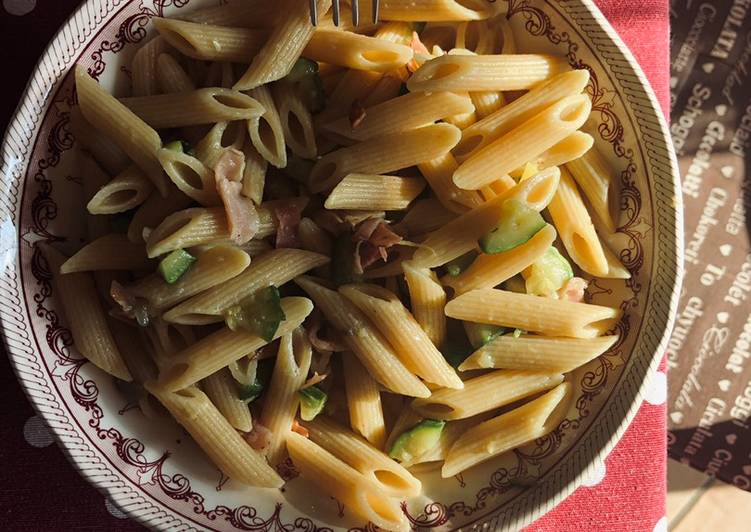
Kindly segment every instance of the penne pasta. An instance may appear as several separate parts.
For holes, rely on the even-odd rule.
[[[267,36],[267,30],[233,27],[236,23],[225,25],[217,25],[154,17],[153,22],[162,39],[184,55],[198,60],[224,62],[249,63],[252,59],[262,48]]]
[[[303,158],[312,159],[316,157],[318,153],[312,115],[304,103],[294,85],[280,81],[272,87],[273,96],[276,104],[286,144],[292,153]]]
[[[221,284],[235,277],[246,270],[251,261],[247,252],[233,246],[223,245],[217,245],[206,250],[199,254],[196,261],[176,282],[169,284],[158,274],[153,274],[138,280],[128,286],[127,291],[139,298],[146,300],[150,309],[154,312],[161,312],[206,290]]]
[[[119,351],[108,326],[105,312],[100,302],[93,279],[90,275],[83,273],[61,274],[60,269],[66,258],[58,251],[46,244],[40,248],[52,274],[53,286],[62,305],[75,347],[83,357],[107,373],[125,381],[131,381],[132,377]]]
[[[458,167],[456,160],[451,153],[447,153],[437,158],[418,164],[419,170],[440,202],[449,210],[456,213],[462,213],[483,203],[481,195],[475,191],[469,191],[458,188],[453,181],[453,175]]]
[[[243,151],[245,158],[245,167],[243,172],[242,185],[242,194],[251,199],[257,206],[262,203],[265,186],[266,175],[268,167],[268,163],[254,147],[251,143],[246,143]]]
[[[351,139],[363,141],[382,135],[421,127],[456,114],[473,112],[474,108],[469,97],[449,92],[439,92],[435,93],[413,93],[404,95],[365,109],[365,115],[361,122],[354,127],[347,116],[326,125],[324,129]],[[401,117],[395,121],[395,116]]]
[[[211,402],[205,393],[195,387],[173,391],[167,390],[152,382],[146,384],[147,390],[155,396],[192,437],[201,448],[224,474],[241,483],[253,486],[277,488],[283,486],[283,481],[279,476],[266,462],[263,456],[248,445]]]
[[[426,91],[504,91],[527,90],[569,69],[565,59],[548,55],[521,54],[513,55],[470,55],[448,54],[431,60],[422,65],[409,79],[407,86],[411,92]]]
[[[226,243],[230,242],[230,233],[224,208],[191,208],[179,211],[167,217],[151,232],[146,241],[146,248],[149,259],[177,250],[200,245]]]
[[[631,279],[631,272],[626,268],[619,258],[610,248],[606,243],[602,242],[602,247],[608,266],[608,272],[602,276],[605,278],[616,279]]]
[[[482,423],[466,431],[451,447],[442,468],[442,478],[448,478],[475,465],[544,435],[556,428],[548,420],[555,409],[570,392],[570,383],[563,383],[540,397],[520,407]]]
[[[614,308],[523,294],[494,289],[478,289],[466,293],[455,298],[446,305],[445,312],[447,316],[462,320],[502,326],[536,332],[550,336],[561,336],[579,338],[593,338],[602,334],[611,326],[620,315],[620,311]]]
[[[328,98],[329,106],[316,116],[316,124],[327,124],[342,116],[347,116],[356,102],[364,102],[383,77],[382,73],[356,70],[349,70],[344,74],[334,90]]]
[[[532,89],[524,95],[472,125],[462,132],[462,139],[456,147],[454,153],[458,160],[463,160],[514,129],[565,97],[578,94],[582,91],[589,81],[589,72],[585,70],[572,70],[558,75]]]
[[[170,179],[181,192],[190,198],[205,206],[215,206],[221,204],[217,190],[214,172],[205,166],[199,159],[181,151],[163,148],[157,154],[160,163]]]
[[[531,161],[537,168],[542,169],[554,166],[559,166],[566,164],[583,156],[593,147],[594,140],[590,135],[580,131],[576,131],[540,154],[535,160]]]
[[[326,417],[320,416],[314,420],[302,423],[309,432],[310,440],[356,470],[378,486],[383,495],[397,497],[412,497],[420,494],[422,484],[412,474],[372,444]]]
[[[299,403],[297,392],[304,383],[311,364],[312,349],[303,328],[297,328],[290,334],[284,335],[281,339],[269,387],[265,397],[261,415],[259,422],[271,432],[271,440],[266,450],[267,458],[272,465],[276,465],[281,462],[286,449],[285,444],[287,436],[290,432]]]
[[[569,172],[564,168],[561,172],[561,180],[557,191],[548,208],[553,222],[558,230],[561,239],[570,257],[582,270],[593,275],[602,277],[608,274],[609,266],[602,245],[596,233],[588,212],[575,183]]]
[[[216,164],[221,157],[227,150],[232,149],[243,150],[246,142],[247,130],[246,124],[242,121],[236,121],[232,122],[219,122],[212,127],[209,131],[195,146],[195,157],[201,161],[208,168],[214,168]]]
[[[413,314],[417,322],[435,346],[442,346],[446,337],[446,319],[444,311],[447,297],[434,272],[427,268],[423,268],[415,265],[411,261],[401,263],[409,291]]]
[[[359,434],[377,448],[382,448],[385,442],[386,434],[384,415],[378,383],[374,380],[355,355],[351,353],[343,353],[342,358],[346,394],[350,425],[353,430]]]
[[[84,117],[79,105],[70,110],[70,129],[75,138],[77,143],[87,152],[111,175],[116,175],[125,170],[129,163],[129,158],[115,142],[104,134],[95,130]]]
[[[287,449],[297,470],[300,471],[301,476],[311,481],[335,497],[357,516],[383,529],[406,532],[409,528],[404,515],[395,499],[386,498],[380,493],[381,486],[376,484],[347,464],[308,439],[296,433],[290,433],[287,438]]]
[[[271,286],[280,286],[310,270],[328,263],[329,258],[320,254],[292,248],[281,248],[267,252],[254,259],[251,265],[238,276],[214,287],[212,291],[192,297],[164,314],[164,319],[170,322],[195,325],[209,324],[222,321],[224,312],[230,307],[237,304],[260,288]]]
[[[253,58],[250,66],[233,88],[240,90],[248,90],[280,79],[288,74],[315,32],[315,29],[311,22],[307,5],[296,0],[282,0],[276,5],[277,11],[286,15],[275,25],[262,48]],[[318,13],[325,13],[331,5],[331,0],[315,0]]]
[[[158,82],[159,70],[157,62],[160,55],[167,51],[168,45],[166,41],[158,35],[140,47],[134,56],[131,65],[131,72],[132,94],[135,96],[149,96],[159,93],[159,86]]]
[[[486,288],[492,288],[520,273],[545,254],[558,236],[553,225],[548,224],[539,231],[528,241],[516,247],[505,252],[494,254],[479,254],[471,264],[456,276],[446,275],[441,279],[441,283],[452,288],[456,296],[475,289]]]
[[[499,110],[499,109],[505,105],[505,98],[502,92],[496,91],[474,91],[469,94],[477,116],[477,120],[483,119]]]
[[[156,155],[162,144],[158,134],[147,124],[115,98],[104,91],[94,79],[90,77],[83,67],[77,66],[75,71],[76,81],[76,88],[80,109],[84,117],[96,130],[109,136],[144,172],[163,197],[167,194],[167,183]]]
[[[370,37],[336,29],[317,29],[303,51],[304,56],[313,60],[358,70],[372,71],[384,73],[405,66],[412,58],[415,52],[408,46],[373,37]]]
[[[168,391],[176,391],[187,387],[214,373],[220,369],[270,343],[259,336],[242,330],[232,331],[228,327],[224,327],[204,337],[171,357],[167,366],[160,371],[159,385]],[[274,335],[274,339],[290,333],[301,324],[314,307],[308,298],[290,297],[281,299],[281,306],[285,318],[280,324]]]
[[[101,237],[84,246],[75,254],[65,261],[60,270],[60,274],[66,274],[86,271],[109,270],[146,270],[153,266],[147,258],[143,244],[135,244],[129,241],[125,235],[117,233],[112,233]]]
[[[557,190],[560,173],[558,169],[554,167],[545,170],[534,176],[520,183],[511,189],[476,208],[462,215],[438,229],[430,233],[413,256],[413,263],[417,266],[432,268],[442,265],[474,249],[479,238],[498,224],[498,208],[508,199],[515,199],[539,211],[545,208]]]
[[[287,158],[284,133],[279,112],[276,107],[270,89],[264,85],[248,91],[248,94],[261,104],[265,110],[261,115],[247,121],[248,132],[253,145],[260,155],[272,165],[278,168],[283,168],[287,166]]]
[[[371,320],[386,338],[406,367],[427,382],[446,388],[462,389],[464,384],[411,313],[405,308],[396,295],[384,288],[374,285],[360,284],[362,285],[348,285],[338,288],[340,292]]]
[[[458,141],[461,132],[457,128],[448,124],[436,124],[412,130],[374,138],[356,145],[340,149],[330,153],[318,160],[310,175],[310,187],[313,192],[320,192],[336,186],[344,176],[353,173],[365,173],[380,174],[394,171],[437,158],[447,153]]]
[[[130,166],[111,181],[105,185],[88,201],[87,208],[89,213],[98,215],[105,214],[114,214],[127,211],[139,206],[149,197],[153,189],[153,183],[135,166]]]
[[[323,286],[306,276],[300,276],[294,280],[313,300],[329,321],[336,329],[344,334],[344,342],[355,354],[374,379],[394,392],[414,397],[425,397],[430,395],[428,388],[412,373],[406,368],[383,336],[358,309],[338,293]]]
[[[512,335],[500,335],[471,354],[459,367],[460,372],[476,369],[508,369],[534,371],[552,371],[564,373],[571,371],[585,364],[610,349],[618,339],[617,335],[586,339],[572,338],[559,338],[529,335],[523,335],[517,338]]]
[[[502,407],[555,387],[563,381],[563,375],[552,371],[497,370],[465,381],[463,389],[455,390],[445,388],[434,391],[429,398],[414,400],[411,405],[412,409],[425,418],[451,420],[467,418]]]
[[[119,101],[149,125],[156,128],[166,128],[215,123],[225,121],[247,120],[259,117],[264,111],[263,106],[255,99],[238,91],[222,88],[203,88],[192,91],[170,94],[151,96],[123,98]]]
[[[360,174],[353,173],[346,176],[334,188],[329,194],[324,204],[325,209],[366,210],[376,211],[401,210],[406,209],[413,200],[424,190],[426,183],[420,179],[395,176]]]
[[[209,398],[211,402],[232,427],[241,432],[250,432],[253,426],[251,414],[247,403],[239,398],[239,385],[227,368],[223,368],[201,381],[201,388]]]
[[[83,200],[88,204],[98,191],[110,181],[110,177],[102,169],[93,158],[82,152],[79,152],[78,156],[81,174],[83,194]],[[88,241],[93,241],[111,232],[109,220],[104,216],[99,216],[88,213],[86,215],[86,235]]]
[[[173,56],[167,53],[162,53],[157,57],[156,64],[157,68],[156,73],[157,82],[162,93],[174,93],[195,91],[196,87],[195,84],[188,74]],[[137,96],[142,96],[145,94],[133,94]]]
[[[566,166],[588,200],[594,214],[609,233],[615,232],[617,224],[611,213],[611,176],[613,172],[596,148],[590,150],[579,158],[568,161]]]
[[[591,103],[588,96],[584,95],[566,97],[497,140],[477,152],[460,164],[453,177],[454,182],[459,188],[476,189],[488,184],[530,161],[568,136],[584,124],[591,110]]]

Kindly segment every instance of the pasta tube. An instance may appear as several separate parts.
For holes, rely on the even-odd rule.
[[[156,128],[167,128],[187,126],[201,124],[211,124],[224,121],[246,120],[256,118],[264,113],[264,108],[257,100],[243,93],[229,89],[214,87],[179,93],[151,96],[123,98],[119,101],[149,125]]]
[[[396,393],[416,397],[426,397],[430,395],[428,388],[412,373],[404,365],[383,336],[354,305],[335,291],[328,289],[306,276],[301,276],[294,280],[315,302],[318,307],[337,330],[343,333],[346,345],[354,352],[371,375],[384,386]]]
[[[224,327],[193,344],[170,358],[168,365],[161,370],[159,382],[161,387],[168,391],[177,391],[193,384],[237,360],[269,343],[261,337],[243,330],[234,331]],[[308,298],[292,297],[280,300],[285,318],[280,324],[275,334],[274,339],[290,333],[299,326],[312,310],[313,306]]]
[[[84,68],[79,65],[75,69],[76,87],[80,109],[85,119],[98,131],[109,136],[144,172],[163,196],[167,195],[167,183],[156,155],[162,144],[158,134],[146,123],[115,98],[102,89],[96,81],[90,77]]]
[[[620,315],[620,311],[614,308],[523,294],[494,289],[478,289],[466,293],[454,299],[447,304],[445,310],[447,316],[461,320],[502,326],[537,332],[550,336],[562,336],[578,338],[593,338],[600,335],[611,326]]]
[[[265,458],[246,443],[233,427],[222,415],[211,402],[205,393],[195,387],[174,391],[167,390],[152,382],[145,385],[148,391],[154,395],[186,430],[221,471],[229,477],[242,483],[254,486],[279,488],[283,485],[283,481],[279,476],[266,462]]]
[[[351,427],[373,445],[377,448],[382,448],[386,438],[384,414],[382,406],[379,386],[353,353],[344,353],[342,357],[346,395]]]
[[[563,383],[544,395],[518,408],[482,423],[465,432],[451,447],[442,468],[442,478],[448,478],[475,465],[544,435],[556,428],[548,420],[555,409],[570,392],[570,383]]]
[[[476,351],[459,366],[460,371],[479,369],[501,368],[534,371],[554,371],[564,373],[574,370],[610,349],[618,339],[618,336],[606,336],[588,339],[568,338],[557,338],[529,335],[524,335],[517,338],[512,335],[500,335]]]
[[[320,192],[336,186],[345,175],[352,173],[364,173],[379,174],[394,171],[437,158],[447,153],[458,141],[460,134],[459,129],[449,124],[436,124],[420,128],[375,138],[361,143],[332,152],[319,159],[310,174],[310,187],[313,192]]]
[[[424,190],[426,183],[420,179],[395,176],[381,175],[357,174],[353,173],[346,176],[330,193],[324,204],[325,209],[341,209],[378,211],[383,210],[404,210]]]
[[[505,175],[535,158],[535,157],[564,139],[584,124],[591,110],[591,103],[587,95],[579,95],[565,98],[476,153],[460,164],[453,177],[454,182],[458,187],[468,189],[478,189]]]
[[[569,69],[565,59],[547,55],[522,54],[514,55],[463,55],[447,54],[427,62],[416,71],[406,84],[410,92],[425,91],[509,91],[529,89]]]
[[[402,362],[412,371],[426,381],[446,388],[463,389],[463,383],[420,325],[394,294],[388,290],[379,286],[362,284],[342,286],[339,291],[367,316],[376,326],[394,348]]]

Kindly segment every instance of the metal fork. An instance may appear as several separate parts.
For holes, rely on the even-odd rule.
[[[359,0],[351,0],[352,21],[354,26],[358,26],[360,17]],[[338,27],[340,23],[340,0],[332,0],[333,23]],[[314,26],[317,25],[318,20],[317,5],[316,0],[309,0],[311,21]],[[377,23],[379,19],[380,0],[372,0],[372,15],[373,23]]]

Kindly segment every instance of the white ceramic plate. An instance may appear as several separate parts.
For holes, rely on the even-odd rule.
[[[292,467],[283,472],[290,480],[284,490],[248,489],[225,480],[181,430],[145,419],[111,378],[80,358],[60,316],[47,265],[34,245],[44,239],[74,250],[82,240],[84,208],[74,166],[74,141],[68,129],[68,113],[73,101],[71,66],[81,62],[117,95],[128,83],[128,60],[148,33],[150,17],[218,2],[195,0],[87,0],[53,39],[37,68],[3,142],[0,200],[0,249],[10,264],[0,286],[0,311],[7,348],[19,378],[33,404],[53,430],[75,467],[133,518],[148,526],[173,530],[210,529],[290,532],[362,527],[338,503],[296,477]],[[616,328],[622,339],[611,351],[574,373],[576,397],[565,421],[551,435],[454,478],[440,481],[437,473],[423,475],[426,494],[403,505],[415,526],[449,529],[482,525],[495,529],[518,529],[558,504],[613,447],[639,407],[646,375],[656,367],[676,305],[681,247],[681,218],[676,166],[667,129],[651,89],[629,52],[591,1],[509,0],[509,16],[520,50],[551,52],[566,56],[575,68],[590,68],[596,143],[612,164],[621,190],[620,257],[634,276],[629,282],[595,280],[588,289],[592,302],[620,306],[625,314]]]

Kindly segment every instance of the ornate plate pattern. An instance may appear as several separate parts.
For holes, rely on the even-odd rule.
[[[218,0],[88,0],[66,23],[42,57],[2,146],[2,188],[0,192],[0,236],[17,227],[17,240],[0,242],[0,251],[9,248],[10,265],[0,284],[0,311],[7,348],[19,378],[34,405],[45,418],[76,468],[131,516],[147,526],[183,530],[208,529],[289,532],[340,529],[363,530],[334,499],[313,495],[289,462],[280,471],[290,481],[283,491],[243,489],[220,475],[178,427],[147,421],[129,401],[128,390],[79,357],[58,311],[48,266],[34,244],[42,239],[75,249],[83,233],[83,217],[66,215],[84,212],[75,165],[75,144],[68,127],[68,111],[75,102],[70,71],[77,61],[116,93],[128,83],[128,59],[146,35],[149,19]],[[680,195],[677,191],[677,169],[664,122],[652,92],[633,58],[591,1],[507,0],[509,20],[522,50],[553,52],[565,56],[573,67],[589,69],[593,77],[587,89],[593,101],[592,133],[618,173],[621,214],[619,230],[622,260],[634,276],[627,282],[595,281],[587,296],[596,303],[620,305],[625,314],[616,328],[622,339],[608,353],[575,372],[576,399],[562,424],[550,435],[455,478],[441,481],[435,471],[421,474],[427,493],[401,505],[415,527],[450,529],[482,525],[495,529],[518,529],[561,502],[613,447],[640,405],[646,374],[656,368],[675,309],[682,247]]]

